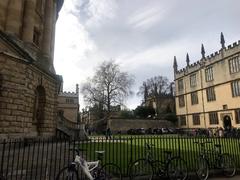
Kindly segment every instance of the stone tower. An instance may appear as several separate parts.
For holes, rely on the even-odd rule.
[[[18,136],[50,136],[54,135],[56,127],[57,101],[57,97],[60,87],[59,88],[61,78],[55,73],[53,62],[54,47],[55,25],[59,12],[63,4],[63,0],[1,0],[0,3],[0,137]]]

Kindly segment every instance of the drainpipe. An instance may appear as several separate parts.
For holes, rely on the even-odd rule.
[[[202,73],[202,69],[204,68],[201,68],[200,71],[200,77],[201,87],[202,101],[203,114],[204,118],[204,122],[205,128],[207,128],[205,114],[205,104],[203,96],[203,84]]]
[[[186,96],[186,104],[185,102],[186,108],[186,114],[187,118],[186,116],[187,123],[187,127],[189,130],[189,122],[188,113],[188,109],[187,96],[186,86],[186,82],[184,80],[184,89]]]

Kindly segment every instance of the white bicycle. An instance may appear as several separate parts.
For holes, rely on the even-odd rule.
[[[80,156],[80,151],[86,151],[82,149],[74,149],[77,153],[75,157],[75,160],[69,165],[68,166],[61,169],[57,175],[56,180],[80,180],[78,170],[82,170],[87,179],[92,180],[121,180],[122,178],[120,167],[113,163],[109,163],[102,165],[101,164],[103,157],[103,155],[105,151],[95,151],[97,154],[98,160],[96,161],[89,162],[84,159],[84,158]]]

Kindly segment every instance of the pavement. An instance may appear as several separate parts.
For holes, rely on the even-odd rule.
[[[235,175],[235,176],[230,178],[222,177],[210,177],[207,179],[212,180],[240,180],[240,175]]]

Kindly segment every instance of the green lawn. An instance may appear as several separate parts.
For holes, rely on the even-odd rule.
[[[237,139],[213,138],[195,138],[172,136],[161,136],[163,135],[155,136],[151,136],[147,135],[143,136],[131,136],[125,135],[123,136],[116,136],[111,140],[105,140],[105,137],[102,136],[92,137],[92,141],[80,144],[81,148],[87,149],[86,156],[88,160],[95,160],[97,159],[95,151],[98,150],[105,150],[104,163],[108,162],[112,162],[117,164],[121,167],[124,174],[126,174],[129,163],[135,161],[135,160],[145,156],[145,143],[147,142],[154,145],[152,151],[154,155],[155,159],[162,160],[165,158],[164,150],[169,150],[173,152],[173,155],[180,155],[187,163],[188,167],[190,171],[194,171],[196,159],[200,151],[200,149],[198,145],[193,142],[204,141],[213,142],[206,145],[206,147],[209,151],[213,151],[210,149],[214,148],[214,144],[221,144],[222,148],[222,152],[228,153],[232,156],[236,163],[238,168],[240,165],[240,151],[239,145],[240,141]],[[213,157],[212,155],[209,156]]]

